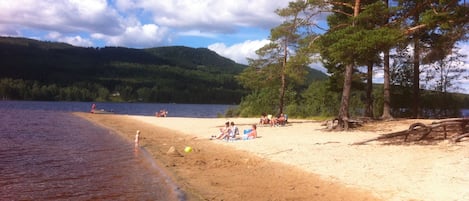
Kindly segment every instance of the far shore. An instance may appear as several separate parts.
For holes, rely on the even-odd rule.
[[[258,126],[259,139],[229,142],[209,139],[227,121],[234,121],[242,131],[259,122],[258,118],[182,118],[174,117],[160,118],[149,116],[117,115],[95,115],[87,113],[74,113],[81,117],[112,130],[133,141],[136,130],[141,130],[141,140],[139,145],[147,150],[181,187],[187,194],[189,200],[382,200],[389,201],[416,200],[429,201],[452,200],[469,200],[469,173],[469,139],[454,145],[445,141],[432,145],[384,145],[374,142],[359,146],[350,144],[375,137],[381,134],[407,129],[410,124],[417,122],[428,123],[432,121],[416,119],[374,123],[365,129],[339,132],[325,131],[320,122],[291,119],[287,126],[280,127]],[[166,153],[173,146],[181,157]],[[189,153],[183,152],[186,146],[192,147],[193,151]]]

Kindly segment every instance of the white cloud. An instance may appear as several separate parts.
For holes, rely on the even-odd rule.
[[[187,31],[181,32],[177,35],[182,36],[193,36],[209,38],[214,38],[218,35],[211,33],[204,33],[200,31],[196,30],[189,30],[191,31]]]
[[[290,0],[280,0],[276,1],[264,0],[251,1],[247,0],[230,1],[202,0],[118,0],[111,1],[105,0],[40,0],[18,0],[12,1],[0,0],[0,35],[15,36],[43,39],[49,37],[50,32],[59,32],[63,41],[67,38],[75,44],[88,45],[85,41],[96,42],[102,45],[114,45],[130,47],[148,47],[166,45],[176,37],[201,37],[207,39],[234,39],[233,34],[237,35],[236,41],[241,41],[249,39],[261,39],[265,37],[239,38],[244,33],[239,29],[252,28],[266,30],[280,23],[282,19],[274,13],[274,10],[287,6]],[[145,43],[143,39],[150,39]],[[232,40],[226,44],[232,44]],[[214,43],[212,41],[204,44]],[[225,35],[217,35],[221,33]]]
[[[458,67],[460,67],[466,70],[465,74],[461,76],[459,80],[453,80],[452,83],[456,85],[459,89],[455,90],[457,91],[452,90],[452,92],[459,92],[469,94],[469,54],[468,56],[469,48],[469,44],[467,43],[461,43],[457,45],[458,51],[458,53],[462,55],[466,55],[466,57],[461,59],[462,65]],[[383,69],[381,68],[375,68],[373,76],[373,82],[376,83],[383,83],[384,75]],[[409,45],[407,48],[411,54],[413,51],[413,47]],[[425,75],[423,72],[421,75],[421,79],[422,81]],[[434,80],[430,82],[426,84],[434,84]],[[396,52],[390,52],[393,54]],[[381,57],[383,56],[381,53]]]
[[[132,0],[115,0],[115,5],[117,9],[123,12],[127,12],[131,10],[137,9],[136,1]]]
[[[47,38],[53,40],[70,44],[76,46],[88,47],[92,47],[93,46],[93,42],[91,40],[83,38],[80,36],[63,36],[61,33],[57,32],[50,32],[47,36]]]
[[[462,89],[460,92],[464,93],[469,94],[469,54],[469,44],[467,43],[461,43],[456,46],[461,49],[459,49],[458,53],[462,54],[460,55],[465,55],[466,57],[462,59],[463,64],[461,67],[465,69],[466,69],[465,78],[462,78],[460,81],[460,85]]]
[[[0,34],[6,36],[17,36],[21,35],[21,34],[17,27],[15,26],[2,26],[0,22]]]
[[[259,0],[255,1],[247,0],[228,1],[210,0],[175,0],[171,1],[151,0],[135,0],[135,4],[146,11],[153,14],[154,23],[164,26],[182,28],[190,30],[198,30],[202,32],[231,33],[235,31],[237,26],[248,27],[260,27],[269,28],[277,24],[282,21],[274,12],[277,8],[287,7],[289,0],[280,0],[276,1],[266,0]]]
[[[51,30],[65,33],[82,32],[94,32],[106,34],[118,34],[123,28],[120,24],[121,19],[114,9],[109,6],[106,0],[74,0],[66,1],[44,0],[39,1],[33,0],[25,0],[5,1],[0,1],[0,25],[2,28],[9,27],[18,27],[19,24],[24,29],[38,29],[46,32]]]
[[[93,34],[92,37],[105,40],[108,45],[115,46],[121,46],[124,44],[131,47],[153,47],[164,42],[164,40],[170,40],[167,38],[168,32],[167,28],[161,27],[154,24],[146,24],[142,25],[128,26],[125,30],[125,32],[119,35],[115,36],[111,36],[100,34]]]
[[[91,40],[83,38],[80,36],[75,36],[71,37],[65,37],[58,39],[58,41],[74,45],[74,46],[91,47],[93,46],[93,42]]]
[[[255,51],[267,44],[269,43],[269,40],[259,40],[251,41],[249,40],[242,43],[231,45],[233,46],[227,46],[223,43],[216,43],[208,46],[208,49],[214,51],[223,56],[231,59],[238,63],[244,64],[248,63],[246,58],[256,58],[256,56]]]

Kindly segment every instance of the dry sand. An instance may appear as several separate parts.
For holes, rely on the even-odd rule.
[[[142,130],[142,139],[140,145],[149,151],[187,193],[190,200],[356,200],[419,201],[469,201],[469,140],[454,144],[445,141],[432,145],[385,145],[375,142],[357,146],[351,143],[375,137],[380,134],[407,129],[414,122],[430,123],[430,120],[407,120],[384,122],[366,127],[368,131],[328,132],[317,122],[298,120],[292,120],[286,127],[257,127],[260,138],[253,140],[228,142],[208,139],[227,121],[234,121],[242,131],[259,120],[255,118],[160,118],[145,116],[107,115],[94,115],[79,113],[78,115],[114,130],[130,139],[135,135],[135,130]],[[172,145],[185,157],[172,157],[165,154]],[[192,146],[195,150],[190,153],[183,153],[184,146]]]

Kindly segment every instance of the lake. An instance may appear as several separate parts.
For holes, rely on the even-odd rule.
[[[92,102],[47,102],[25,101],[0,101],[0,154],[0,200],[159,200],[164,201],[185,200],[185,196],[171,180],[160,169],[144,149],[135,148],[134,144],[112,132],[71,114],[70,112],[89,112]],[[215,117],[225,112],[231,105],[164,104],[121,103],[96,103],[99,109],[111,110],[118,114],[141,115],[152,115],[161,109],[169,110],[169,116],[186,117]]]

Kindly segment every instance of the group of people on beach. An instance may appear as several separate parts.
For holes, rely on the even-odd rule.
[[[285,125],[285,124],[287,121],[287,116],[283,113],[281,113],[275,117],[274,117],[271,115],[267,115],[266,113],[262,113],[261,116],[259,123],[261,125],[269,125],[272,127],[274,126]]]
[[[215,139],[222,140],[228,140],[253,139],[257,138],[257,125],[253,124],[251,129],[245,129],[242,137],[239,133],[239,130],[235,124],[236,123],[227,121],[224,127],[219,129],[219,131],[220,131],[218,135],[212,135],[210,139],[211,140]],[[286,124],[288,119],[287,117],[288,116],[283,113],[281,113],[275,117],[271,115],[267,115],[266,113],[262,113],[260,118],[259,125],[270,125],[271,127],[284,125]]]
[[[155,113],[155,116],[158,117],[166,117],[168,115],[168,111],[163,109],[161,110],[160,111]]]
[[[225,127],[219,129],[220,133],[217,135],[212,135],[210,139],[211,140],[215,139],[222,140],[237,140],[244,139],[244,140],[257,138],[257,132],[256,128],[257,128],[255,124],[253,124],[251,129],[246,130],[244,134],[243,132],[243,137],[240,135],[238,127],[236,126],[234,122],[230,122],[228,121],[225,123]]]

